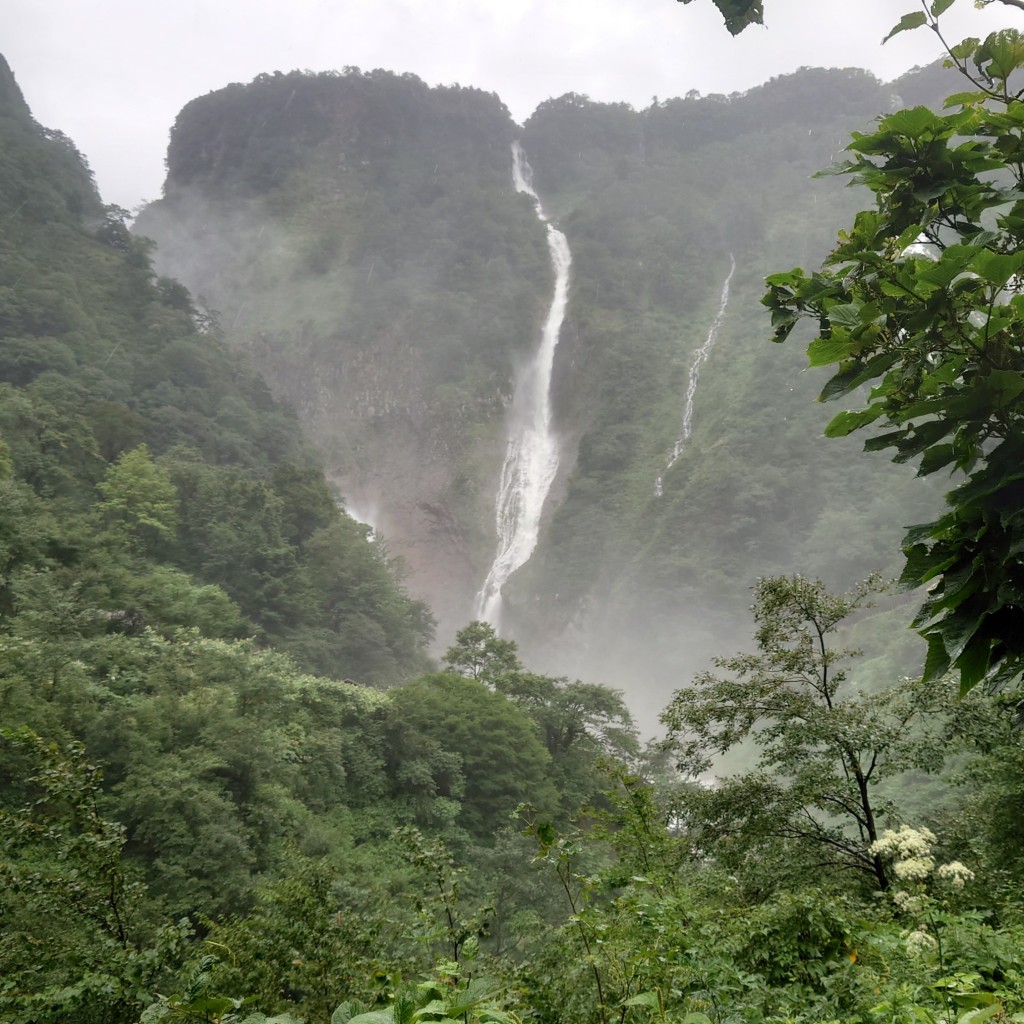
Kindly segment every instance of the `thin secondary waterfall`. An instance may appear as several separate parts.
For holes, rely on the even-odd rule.
[[[557,440],[552,428],[550,389],[555,353],[567,303],[571,255],[565,235],[551,224],[532,185],[532,170],[519,143],[512,145],[514,188],[533,199],[538,218],[546,225],[548,246],[555,275],[554,293],[536,354],[518,377],[511,409],[509,437],[496,500],[496,524],[499,541],[497,555],[477,597],[477,616],[497,626],[501,614],[502,588],[511,575],[529,559],[537,543],[542,510],[558,468],[559,454]]]
[[[680,433],[674,444],[665,469],[666,473],[679,458],[691,436],[694,408],[694,401],[701,370],[708,357],[723,323],[728,302],[730,285],[736,266],[734,257],[730,253],[730,268],[722,288],[719,307],[710,327],[704,343],[696,351],[690,370],[685,398],[682,422]],[[663,477],[659,475],[655,483],[655,495],[660,497],[663,492]]]

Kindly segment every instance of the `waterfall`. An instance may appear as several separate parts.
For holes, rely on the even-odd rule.
[[[541,334],[540,344],[533,358],[518,376],[511,409],[508,442],[494,510],[499,541],[497,555],[477,597],[477,616],[497,626],[501,614],[502,588],[511,575],[529,559],[537,543],[542,510],[558,468],[559,454],[557,440],[552,428],[550,389],[555,353],[567,303],[571,255],[565,235],[551,224],[532,185],[532,170],[519,143],[512,145],[514,188],[532,198],[538,218],[545,226],[555,280],[553,297]]]
[[[722,288],[719,306],[705,339],[694,355],[689,374],[680,433],[674,444],[665,469],[665,473],[676,463],[691,435],[695,397],[701,370],[709,355],[724,320],[726,308],[728,303],[730,285],[736,266],[734,257],[730,253],[730,267]],[[661,497],[663,490],[663,474],[656,478],[654,490],[655,496]]]

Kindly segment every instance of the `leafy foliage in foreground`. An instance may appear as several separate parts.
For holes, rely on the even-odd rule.
[[[1024,444],[1024,306],[1024,174],[1020,158],[1024,121],[1024,92],[1010,81],[1024,66],[1024,36],[1008,29],[952,47],[950,54],[974,87],[947,100],[948,114],[917,107],[883,117],[873,133],[856,133],[849,149],[854,156],[838,169],[875,193],[876,209],[861,212],[821,270],[808,276],[800,270],[770,276],[764,301],[772,311],[776,340],[783,341],[801,318],[817,321],[819,337],[807,349],[811,365],[837,368],[819,396],[827,401],[872,387],[863,408],[838,413],[825,431],[836,438],[881,421],[890,428],[864,442],[867,450],[892,451],[894,462],[916,461],[920,477],[946,470],[956,481],[943,516],[906,532],[902,581],[909,588],[928,585],[928,595],[915,623],[929,642],[925,677],[933,681],[955,667],[964,693],[981,682],[995,691],[1018,679],[1024,667],[1024,469],[1020,468]],[[938,24],[934,14],[922,12],[913,24]]]
[[[750,25],[758,25],[763,24],[763,0],[712,0],[724,19],[726,28],[733,35],[737,35]],[[682,0],[683,3],[689,3],[693,0]]]

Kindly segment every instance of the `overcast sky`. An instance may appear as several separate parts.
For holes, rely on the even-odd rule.
[[[940,55],[936,39],[925,29],[900,35],[882,47],[880,40],[901,15],[916,8],[916,0],[765,0],[767,26],[730,38],[710,0],[684,5],[671,0],[89,0],[0,0],[0,51],[7,58],[38,121],[68,134],[89,159],[105,201],[131,208],[160,194],[168,133],[178,111],[193,97],[271,71],[338,69],[347,65],[415,73],[430,83],[457,83],[497,92],[520,122],[544,99],[574,91],[602,101],[626,101],[638,107],[695,89],[704,94],[738,92],[802,66],[864,67],[886,80]],[[965,0],[944,17],[950,40],[1024,22],[1021,12],[999,5],[979,13]]]

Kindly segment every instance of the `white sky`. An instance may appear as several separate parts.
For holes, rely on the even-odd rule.
[[[602,101],[627,101],[639,107],[695,89],[704,94],[739,92],[801,66],[864,67],[886,80],[941,55],[933,34],[924,29],[900,35],[882,47],[879,42],[901,15],[917,8],[917,0],[765,0],[767,29],[750,28],[737,39],[730,38],[710,0],[684,5],[673,0],[162,0],[1,0],[0,50],[10,63],[37,121],[67,133],[89,159],[105,201],[131,208],[160,194],[167,135],[179,109],[195,96],[275,70],[340,68],[347,65],[415,73],[431,84],[457,83],[497,92],[520,122],[544,99],[574,91]],[[1024,27],[1024,14],[999,4],[979,13],[965,0],[942,18],[951,42],[1008,25]]]

